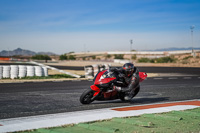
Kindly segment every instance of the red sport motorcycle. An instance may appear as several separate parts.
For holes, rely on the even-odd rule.
[[[109,71],[110,70],[105,70],[98,73],[97,74],[94,79],[94,85],[92,85],[89,87],[91,88],[84,91],[80,98],[80,102],[83,104],[89,104],[95,100],[109,100],[120,99],[123,101],[125,101],[124,96],[125,96],[125,92],[121,91],[118,91],[120,86],[116,86],[114,83],[116,82],[118,75]],[[139,86],[129,92],[133,94],[132,96],[132,98],[137,95],[140,89],[140,86]],[[146,80],[147,74],[144,72],[139,72],[139,74],[140,82],[142,82],[145,78]]]

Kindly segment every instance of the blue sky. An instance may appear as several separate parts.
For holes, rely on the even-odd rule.
[[[200,47],[200,0],[0,0],[0,50],[12,50],[19,47],[25,49],[33,50],[37,52],[42,51],[50,51],[59,54],[71,51],[79,52],[84,51],[84,46],[87,51],[103,51],[130,50],[130,39],[133,39],[133,49],[140,50],[148,50],[171,47]],[[190,27],[191,25],[195,25],[193,37],[194,42],[192,45]]]

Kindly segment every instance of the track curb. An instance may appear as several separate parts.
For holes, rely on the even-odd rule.
[[[193,99],[195,100],[190,100],[174,102],[161,103],[151,104],[133,106],[129,106],[114,108],[110,108],[100,109],[90,110],[71,112],[54,114],[44,115],[25,117],[24,117],[5,119],[0,120],[0,132],[12,132],[19,131],[36,129],[40,128],[44,128],[53,127],[71,124],[75,124],[79,123],[96,121],[101,120],[110,119],[116,117],[125,117],[136,116],[144,114],[160,113],[173,111],[177,111],[189,109],[193,109],[199,107],[200,107],[200,99]],[[160,105],[162,104],[164,106],[160,106],[152,108],[151,106],[156,105]],[[136,109],[142,106],[145,107],[145,106],[149,108],[138,109],[140,110]],[[126,108],[124,109],[129,108],[129,110],[122,110],[120,111],[115,109],[120,109]],[[178,118],[172,118],[175,119],[180,119]],[[82,126],[86,126],[88,125],[84,125]]]

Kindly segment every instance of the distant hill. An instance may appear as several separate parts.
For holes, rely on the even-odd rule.
[[[36,54],[45,55],[57,55],[55,53],[49,52],[39,52]]]
[[[18,48],[12,51],[8,51],[4,50],[0,52],[0,56],[10,56],[19,55],[28,56],[32,56],[37,54],[50,55],[57,55],[55,53],[49,52],[39,52],[37,53],[33,51],[21,49],[22,48]]]
[[[151,51],[175,51],[188,50],[192,50],[192,49],[196,50],[200,50],[200,48],[194,48],[190,47],[186,48],[180,48],[172,47],[170,48],[165,48],[153,50]]]

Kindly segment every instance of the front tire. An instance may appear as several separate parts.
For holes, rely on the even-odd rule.
[[[88,89],[84,91],[80,98],[80,102],[83,104],[89,104],[95,100],[92,100],[92,98],[95,92],[93,90],[89,89]]]

